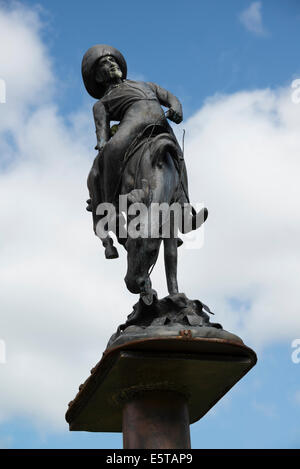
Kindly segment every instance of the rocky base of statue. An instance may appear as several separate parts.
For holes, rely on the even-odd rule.
[[[183,335],[189,335],[190,338],[214,338],[230,340],[237,342],[244,343],[239,337],[227,331],[223,330],[221,324],[210,322],[209,314],[213,314],[209,308],[199,300],[189,300],[184,293],[179,293],[174,295],[170,295],[162,299],[155,297],[153,303],[149,306],[144,303],[142,299],[134,305],[133,311],[128,317],[126,323],[120,325],[115,334],[112,335],[107,345],[107,349],[121,345],[140,339],[164,337],[173,337]]]

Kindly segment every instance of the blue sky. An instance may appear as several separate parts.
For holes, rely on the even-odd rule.
[[[179,261],[180,279],[184,290],[208,303],[225,328],[240,335],[258,354],[258,364],[207,416],[191,427],[192,448],[300,448],[300,363],[293,363],[291,342],[300,336],[299,294],[296,279],[300,259],[297,250],[300,229],[296,172],[298,168],[300,108],[290,100],[292,80],[299,78],[300,3],[295,0],[264,0],[257,2],[243,0],[179,1],[127,2],[44,0],[20,2],[0,1],[0,20],[2,26],[0,54],[0,77],[7,81],[7,104],[0,104],[0,174],[3,200],[0,248],[4,261],[0,274],[2,283],[0,337],[6,343],[7,359],[0,367],[2,387],[0,417],[0,448],[121,448],[121,434],[96,434],[69,432],[63,417],[67,402],[73,398],[77,387],[100,357],[107,340],[135,300],[126,290],[123,282],[125,263],[106,265],[99,248],[92,237],[90,222],[84,212],[86,174],[93,158],[94,132],[91,109],[94,100],[87,95],[82,83],[80,69],[83,52],[96,43],[110,44],[121,50],[127,61],[129,78],[156,82],[173,92],[183,102],[184,122],[179,129],[187,128],[187,164],[190,169],[190,186],[196,201],[206,200],[212,220],[206,229],[203,249],[181,251]],[[99,295],[102,305],[112,322],[99,313]],[[18,220],[13,216],[21,202],[22,210]],[[158,270],[156,280],[163,283],[163,274]]]
[[[187,116],[201,106],[206,97],[218,92],[230,93],[242,89],[252,89],[286,84],[299,72],[298,53],[300,6],[296,0],[288,0],[284,2],[270,0],[261,2],[263,19],[264,34],[252,34],[239,20],[239,14],[254,2],[237,0],[202,2],[190,1],[185,6],[178,0],[162,2],[155,0],[150,8],[134,0],[128,4],[117,1],[113,6],[108,2],[87,0],[84,5],[79,2],[74,3],[71,9],[67,1],[52,0],[38,2],[46,10],[44,15],[48,25],[44,33],[44,38],[48,45],[55,61],[56,72],[65,85],[60,97],[68,110],[75,109],[86,96],[78,70],[84,53],[92,44],[101,43],[113,44],[123,52],[126,57],[128,65],[128,74],[158,82],[169,87],[185,101]],[[35,1],[26,3],[35,7]]]

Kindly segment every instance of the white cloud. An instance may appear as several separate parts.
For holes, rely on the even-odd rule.
[[[263,25],[262,16],[262,4],[259,0],[251,3],[249,7],[239,14],[239,21],[243,24],[246,29],[253,33],[257,35],[265,35],[266,31]]]
[[[13,2],[5,8],[2,3],[0,10],[0,55],[1,59],[0,70],[0,78],[5,81],[6,87],[6,102],[5,109],[0,114],[0,128],[9,130],[20,121],[26,119],[26,108],[40,104],[50,98],[53,91],[54,79],[51,69],[51,61],[43,43],[39,38],[39,34],[42,26],[38,12],[21,5],[20,3]]]
[[[298,243],[300,232],[299,200],[300,192],[298,181],[300,142],[298,131],[300,120],[300,107],[292,103],[290,89],[240,92],[229,96],[217,96],[208,100],[201,110],[186,123],[187,134],[186,155],[190,177],[190,192],[193,200],[204,200],[210,213],[206,226],[204,248],[199,254],[199,265],[193,281],[193,296],[197,292],[214,310],[225,327],[237,330],[250,344],[257,345],[293,338],[300,325],[298,286],[298,269],[300,258]],[[188,272],[194,263],[195,253],[186,251],[179,272]],[[230,301],[225,300],[235,298],[247,305],[236,314]],[[187,282],[182,274],[185,290],[191,290],[190,275]]]
[[[0,365],[0,420],[18,415],[28,417],[34,422],[65,428],[64,415],[67,402],[74,397],[78,385],[87,377],[88,369],[98,361],[109,337],[130,312],[136,297],[127,292],[123,280],[126,269],[125,255],[114,261],[105,261],[101,244],[92,233],[90,214],[85,212],[86,187],[85,183],[94,153],[94,133],[91,109],[81,109],[67,121],[60,116],[54,98],[46,92],[55,80],[48,55],[40,39],[38,16],[21,6],[9,11],[0,10],[1,40],[7,42],[15,33],[15,49],[22,48],[25,56],[32,57],[34,74],[28,71],[28,61],[19,61],[17,54],[8,55],[5,75],[11,77],[7,84],[14,83],[8,103],[0,105],[0,148],[2,164],[0,175],[1,220],[0,249],[1,262],[0,271],[0,339],[5,340],[7,364]],[[190,178],[190,191],[193,202],[205,201],[210,213],[206,226],[204,249],[197,251],[180,249],[179,262],[179,280],[181,288],[190,298],[199,298],[209,305],[225,328],[241,335],[250,346],[259,346],[293,338],[300,326],[298,277],[299,255],[299,186],[298,182],[300,143],[299,133],[300,107],[292,103],[289,90],[271,90],[267,89],[212,97],[186,124],[186,157]],[[162,264],[153,275],[155,288],[165,283]],[[22,76],[31,88],[29,95],[18,78]],[[241,304],[241,312],[235,309],[237,304]],[[159,289],[160,297],[167,291]]]

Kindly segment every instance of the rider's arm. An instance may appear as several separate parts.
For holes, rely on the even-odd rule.
[[[164,106],[169,108],[169,115],[168,117],[172,120],[177,123],[181,122],[183,118],[182,110],[182,106],[178,98],[171,93],[165,89],[154,83],[150,82],[147,84],[152,88],[156,95],[160,103]]]
[[[105,144],[109,139],[109,126],[110,120],[104,105],[101,101],[97,101],[93,107],[93,112],[96,130],[97,142],[95,149],[101,150]]]

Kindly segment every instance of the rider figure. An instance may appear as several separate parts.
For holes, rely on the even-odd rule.
[[[160,125],[164,132],[168,132],[175,138],[172,130],[167,121],[166,117],[177,124],[182,121],[182,106],[178,99],[172,94],[163,88],[153,83],[139,82],[126,79],[127,69],[125,60],[121,53],[113,47],[105,45],[96,45],[88,50],[83,58],[82,67],[83,79],[88,93],[98,99],[93,108],[97,140],[96,148],[101,153],[101,158],[103,189],[103,197],[105,202],[115,203],[123,158],[126,152],[138,135],[142,133],[145,128],[151,125]],[[111,137],[110,121],[120,121],[117,132]],[[166,116],[161,105],[169,108]]]

